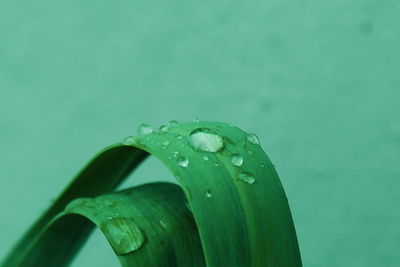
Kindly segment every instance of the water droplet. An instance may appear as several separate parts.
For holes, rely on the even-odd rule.
[[[210,159],[206,156],[203,156],[203,160],[208,161]]]
[[[177,159],[177,164],[182,167],[187,167],[189,163],[189,160],[187,158],[183,156],[179,156]]]
[[[107,238],[114,250],[118,255],[124,255],[139,249],[145,242],[145,238],[143,234],[139,228],[133,220],[125,218],[114,218],[110,217],[110,218],[102,222],[100,227],[103,232]]]
[[[169,127],[165,125],[161,125],[159,128],[159,130],[163,132],[167,132],[169,129]]]
[[[219,162],[215,162],[214,165],[214,166],[219,167],[221,164]]]
[[[153,131],[153,130],[150,126],[150,125],[146,123],[143,123],[139,125],[137,131],[139,135],[143,135],[152,133]]]
[[[131,145],[135,144],[135,138],[132,136],[128,136],[123,140],[123,144],[126,145]]]
[[[254,134],[247,134],[247,140],[251,143],[257,145],[261,144],[260,143],[258,137]]]
[[[165,141],[161,144],[165,147],[166,147],[170,145],[170,142],[169,141]]]
[[[236,178],[238,180],[245,182],[249,184],[253,184],[256,180],[254,176],[251,173],[247,172],[240,172]]]
[[[196,117],[192,120],[197,123],[201,121],[200,120],[198,117]]]
[[[263,164],[258,165],[262,168],[264,168],[266,166]]]
[[[179,124],[177,120],[172,120],[167,124],[170,126],[177,126]]]
[[[212,197],[212,193],[210,189],[207,189],[207,191],[206,189],[204,193],[206,198],[211,198]]]
[[[231,163],[236,166],[241,166],[243,162],[243,160],[242,156],[238,155],[240,154],[235,153],[231,155]]]
[[[211,130],[207,128],[199,128],[195,130],[190,134],[190,144],[195,148],[203,151],[210,152],[217,152],[221,150],[222,149],[224,145],[222,137],[215,133]]]
[[[177,137],[176,135],[177,139],[181,140],[183,137],[182,135],[177,135]]]

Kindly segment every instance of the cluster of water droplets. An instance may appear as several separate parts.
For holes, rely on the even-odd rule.
[[[190,133],[187,140],[189,145],[193,147],[196,150],[208,153],[216,153],[222,151],[225,145],[223,138],[213,130],[208,128],[202,127],[194,130]],[[254,175],[240,169],[234,179],[248,184],[252,184],[256,182]],[[175,150],[168,158],[171,159],[175,158],[177,165],[183,168],[188,167],[190,162],[189,159]],[[242,168],[246,157],[238,153],[232,153],[230,156],[230,163],[235,166]],[[245,139],[238,144],[244,145],[247,143],[254,145],[260,145],[260,141],[256,135],[252,133],[247,133]],[[152,133],[153,131],[149,124],[143,123],[138,126],[138,134],[143,135]],[[168,132],[170,128],[178,126],[179,122],[175,120],[171,120],[167,125],[161,125],[158,130],[165,133]],[[164,149],[170,148],[171,142],[169,141],[164,141],[158,144]],[[130,136],[124,139],[124,144],[134,144],[134,137]],[[208,188],[204,193],[206,198],[212,198],[212,192]],[[179,141],[186,140],[183,135],[178,134],[174,137]],[[207,154],[201,157],[205,161],[210,161],[210,158]],[[218,161],[211,163],[216,167],[220,167],[221,163]],[[252,150],[247,150],[247,155],[252,156],[253,154]],[[194,118],[193,122],[200,122],[199,118]],[[180,146],[185,147],[185,143],[181,143]],[[265,167],[262,163],[259,167]]]
[[[137,130],[137,134],[140,135],[146,135],[150,134],[154,132],[153,128],[147,123],[142,123],[138,125]],[[159,127],[159,131],[162,132],[168,132],[170,128],[179,125],[179,122],[175,120],[171,120],[168,124],[169,125],[162,125]],[[132,136],[128,136],[124,139],[123,144],[127,145],[131,145],[135,144],[135,138]],[[147,136],[146,140],[150,142],[151,138]],[[167,146],[169,145],[164,145],[163,143],[163,146]]]
[[[191,146],[198,150],[205,152],[214,153],[218,152],[222,150],[224,146],[224,142],[222,137],[214,132],[210,129],[206,128],[199,128],[190,133],[189,142]],[[256,179],[252,173],[244,171],[239,171],[235,178],[235,180],[243,182],[249,184],[255,183]],[[242,167],[244,161],[244,157],[238,153],[233,153],[230,157],[231,164],[237,167]],[[246,135],[246,141],[254,145],[260,145],[259,138],[254,134],[250,133]],[[182,167],[188,167],[189,161],[186,157],[180,156],[177,160],[178,165]],[[205,192],[205,197],[210,198],[213,196],[209,188]],[[209,157],[206,155],[201,158],[205,161],[209,161]],[[217,161],[213,165],[218,167],[222,164]],[[251,157],[253,154],[252,150],[247,150],[247,152]],[[260,167],[265,167],[263,164],[259,164]]]

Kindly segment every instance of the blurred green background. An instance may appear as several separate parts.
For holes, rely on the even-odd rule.
[[[359,266],[399,266],[400,174],[400,1],[348,0],[326,1],[309,0],[227,1],[133,1],[97,1],[1,0],[0,5],[0,158],[1,218],[0,259],[89,159],[102,148],[135,133],[138,123],[147,122],[156,127],[171,120],[190,121],[195,117],[205,120],[231,122],[243,129],[258,134],[264,148],[276,166],[289,199],[298,235],[304,266],[316,267]],[[74,266],[119,266],[101,233],[96,232],[74,262]],[[151,157],[123,187],[158,180],[173,180],[167,170]]]

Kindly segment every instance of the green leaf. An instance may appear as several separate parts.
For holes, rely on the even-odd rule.
[[[165,164],[174,175],[182,188],[192,212],[197,231],[187,232],[190,219],[189,213],[178,213],[179,234],[188,238],[193,245],[187,252],[202,266],[203,253],[207,266],[302,266],[294,226],[285,194],[274,167],[262,149],[256,136],[224,123],[214,122],[195,122],[178,124],[152,132],[145,129],[147,134],[127,138],[124,144],[119,144],[104,151],[89,164],[49,210],[35,225],[16,247],[7,260],[5,266],[18,266],[28,258],[43,257],[41,253],[36,253],[38,245],[52,226],[75,212],[87,217],[101,228],[119,256],[121,263],[126,266],[159,266],[157,265],[146,265],[141,254],[154,253],[154,262],[170,258],[156,254],[158,250],[150,248],[152,243],[147,244],[144,237],[151,236],[157,240],[157,230],[139,223],[140,220],[148,220],[149,224],[153,224],[160,220],[169,220],[167,215],[163,213],[168,207],[157,202],[155,211],[149,204],[157,194],[137,198],[127,202],[122,214],[132,222],[131,227],[123,221],[105,229],[97,218],[85,209],[77,212],[78,205],[71,208],[71,204],[62,212],[68,202],[79,197],[93,197],[109,192],[148,154],[155,156]],[[132,246],[136,248],[125,255],[114,244],[123,237],[131,238],[127,246]],[[70,249],[65,249],[64,260],[73,255],[87,235],[80,235],[82,240],[74,241],[72,236]],[[188,246],[187,242],[173,242],[171,250],[183,257]],[[189,266],[186,261],[176,260],[164,261],[165,266]],[[184,210],[184,199],[180,199],[177,209]],[[52,242],[45,241],[43,247],[51,246]],[[62,211],[52,223],[48,221]],[[144,207],[145,212],[140,213],[138,207]],[[117,198],[122,195],[118,193],[111,196]],[[148,215],[149,219],[143,219],[143,214]],[[107,213],[103,210],[99,210],[99,214]],[[138,246],[141,239],[144,245]],[[172,205],[176,200],[166,203]],[[167,191],[161,194],[167,196]],[[69,227],[74,228],[71,222]],[[157,185],[151,184],[149,188]]]
[[[95,198],[80,198],[73,201],[57,216],[47,225],[36,241],[28,256],[20,261],[19,266],[55,266],[65,265],[70,262],[75,252],[79,250],[93,226],[99,227],[106,237],[119,259],[122,266],[204,266],[204,258],[198,233],[192,214],[189,210],[183,193],[180,187],[174,184],[166,183],[152,183],[110,194],[103,195]]]

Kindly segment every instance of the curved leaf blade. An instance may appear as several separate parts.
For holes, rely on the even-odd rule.
[[[130,143],[119,144],[105,151],[83,170],[49,210],[28,233],[16,247],[21,250],[12,252],[5,266],[16,266],[34,250],[34,242],[45,227],[50,218],[65,207],[66,203],[77,197],[90,197],[110,191],[125,177],[127,173],[141,162],[148,153],[157,157],[171,170],[180,184],[190,204],[199,233],[207,266],[301,266],[301,259],[294,227],[288,203],[284,191],[274,167],[260,146],[256,137],[247,134],[238,128],[220,122],[197,122],[180,124],[169,129],[130,138]],[[92,188],[90,183],[95,181],[95,174],[99,175],[101,186]],[[111,155],[102,161],[107,167],[97,164],[104,155]],[[101,169],[105,173],[99,173],[96,169]]]

